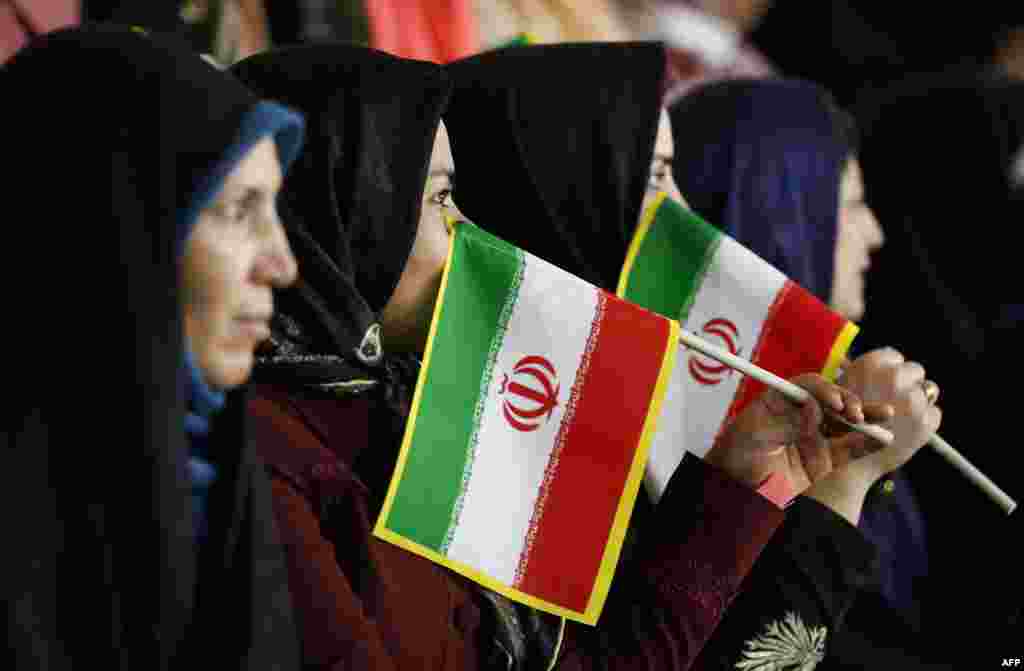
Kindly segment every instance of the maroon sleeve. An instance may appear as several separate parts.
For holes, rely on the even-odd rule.
[[[477,632],[481,621],[470,591],[445,568],[372,537],[372,526],[366,503],[367,489],[327,445],[333,435],[324,432],[327,427],[309,422],[310,415],[291,404],[256,397],[249,405],[254,437],[271,474],[275,512],[288,565],[290,588],[302,639],[304,669],[390,671],[398,669],[431,669],[439,671],[471,671],[475,668]],[[344,436],[349,442],[362,439],[353,415]],[[346,411],[339,404],[334,415]]]
[[[293,602],[301,620],[304,663],[321,668],[342,668],[383,670],[395,668],[376,626],[365,614],[362,604],[336,560],[334,546],[322,537],[318,520],[306,498],[281,479],[275,478],[273,482],[275,512],[279,522],[281,539],[286,551]]]
[[[567,622],[557,669],[578,669],[683,670],[690,667],[722,617],[764,546],[784,520],[784,512],[759,494],[697,458],[687,457],[677,470],[652,516],[645,522],[635,553],[619,567],[610,595],[596,627]]]
[[[292,600],[297,615],[302,643],[304,666],[323,669],[358,669],[391,670],[395,668],[378,628],[365,611],[364,604],[337,560],[334,544],[325,538],[316,504],[320,488],[314,476],[332,462],[325,461],[320,438],[301,417],[287,410],[287,406],[256,396],[249,403],[251,433],[271,476],[274,510],[286,556]],[[333,489],[340,492],[355,485],[351,477],[332,468],[339,481]]]

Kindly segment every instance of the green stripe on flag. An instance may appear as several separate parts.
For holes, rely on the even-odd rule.
[[[500,43],[492,49],[495,50],[512,47],[518,47],[529,46],[540,43],[538,41],[532,33],[524,32],[525,33],[520,33],[504,42]]]
[[[505,305],[518,289],[524,259],[520,250],[464,222],[457,229],[447,283],[416,418],[416,422],[402,480],[397,490],[386,523],[387,528],[440,553],[444,552],[473,455],[475,432],[479,421],[481,397],[487,393],[494,358],[510,311]],[[466,408],[476,408],[473,421],[467,421]]]
[[[668,198],[661,201],[653,221],[646,231],[631,269],[624,297],[661,315],[684,322],[722,239],[722,233],[695,214]]]

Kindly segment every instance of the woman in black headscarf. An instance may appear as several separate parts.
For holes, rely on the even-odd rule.
[[[449,243],[445,217],[456,213],[449,202],[454,176],[448,141],[440,120],[450,87],[440,67],[354,46],[328,44],[289,48],[252,57],[234,66],[235,73],[257,92],[305,111],[309,120],[309,142],[284,187],[282,208],[302,278],[295,288],[281,293],[270,342],[258,362],[256,377],[263,384],[249,408],[260,429],[259,449],[269,465],[290,568],[292,590],[302,625],[303,659],[309,668],[461,668],[491,661],[511,644],[497,642],[492,606],[478,598],[469,582],[370,535],[393,469],[418,370],[415,353],[422,350]]]
[[[35,202],[46,219],[9,226],[10,249],[45,262],[66,280],[48,292],[37,282],[12,295],[11,312],[26,329],[7,329],[8,352],[17,352],[15,383],[20,393],[10,404],[5,472],[18,475],[4,488],[8,555],[4,573],[9,641],[20,668],[65,668],[85,664],[109,668],[165,668],[202,662],[254,668],[295,668],[296,648],[281,554],[273,528],[267,482],[243,440],[239,401],[226,392],[248,378],[254,349],[272,307],[271,288],[292,281],[296,267],[272,204],[282,170],[300,146],[302,122],[294,113],[256,99],[243,86],[181,47],[116,27],[89,27],[50,34],[27,48],[0,72],[0,84],[8,97],[8,140],[25,143],[18,171],[9,177],[10,192]],[[242,607],[253,619],[233,624],[224,617]],[[89,83],[87,102],[71,94],[82,81]],[[81,296],[76,286],[96,288]]]

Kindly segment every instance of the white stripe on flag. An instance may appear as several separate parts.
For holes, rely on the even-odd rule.
[[[703,457],[710,450],[742,380],[741,375],[704,356],[683,348],[677,357],[651,448],[645,481],[649,494],[656,503],[682,458],[684,451]],[[787,282],[784,275],[730,238],[724,236],[682,327],[728,349],[731,342],[738,355],[749,360],[760,336],[762,328],[777,295]]]
[[[495,367],[479,430],[478,450],[466,491],[460,518],[447,553],[450,558],[476,567],[506,584],[513,582],[539,490],[591,327],[597,304],[598,294],[596,288],[527,253],[523,281]],[[545,415],[536,430],[525,432],[513,428],[503,415],[502,404],[509,394],[499,394],[499,389],[511,382],[515,365],[526,356],[543,356],[557,370],[558,402],[549,419]],[[536,402],[518,397],[512,399],[517,406],[527,409],[536,408]],[[528,375],[518,375],[514,381],[541,390]]]

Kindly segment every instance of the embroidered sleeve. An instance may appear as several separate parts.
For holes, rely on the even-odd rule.
[[[827,627],[808,627],[797,613],[789,611],[782,619],[770,622],[762,633],[746,642],[734,669],[741,671],[812,671],[824,658],[825,642],[827,632]]]
[[[725,616],[703,649],[694,668],[747,671],[811,671],[825,658],[830,635],[839,627],[857,592],[873,574],[875,553],[869,542],[847,521],[812,499],[799,497],[788,509],[786,521],[764,549]]]

